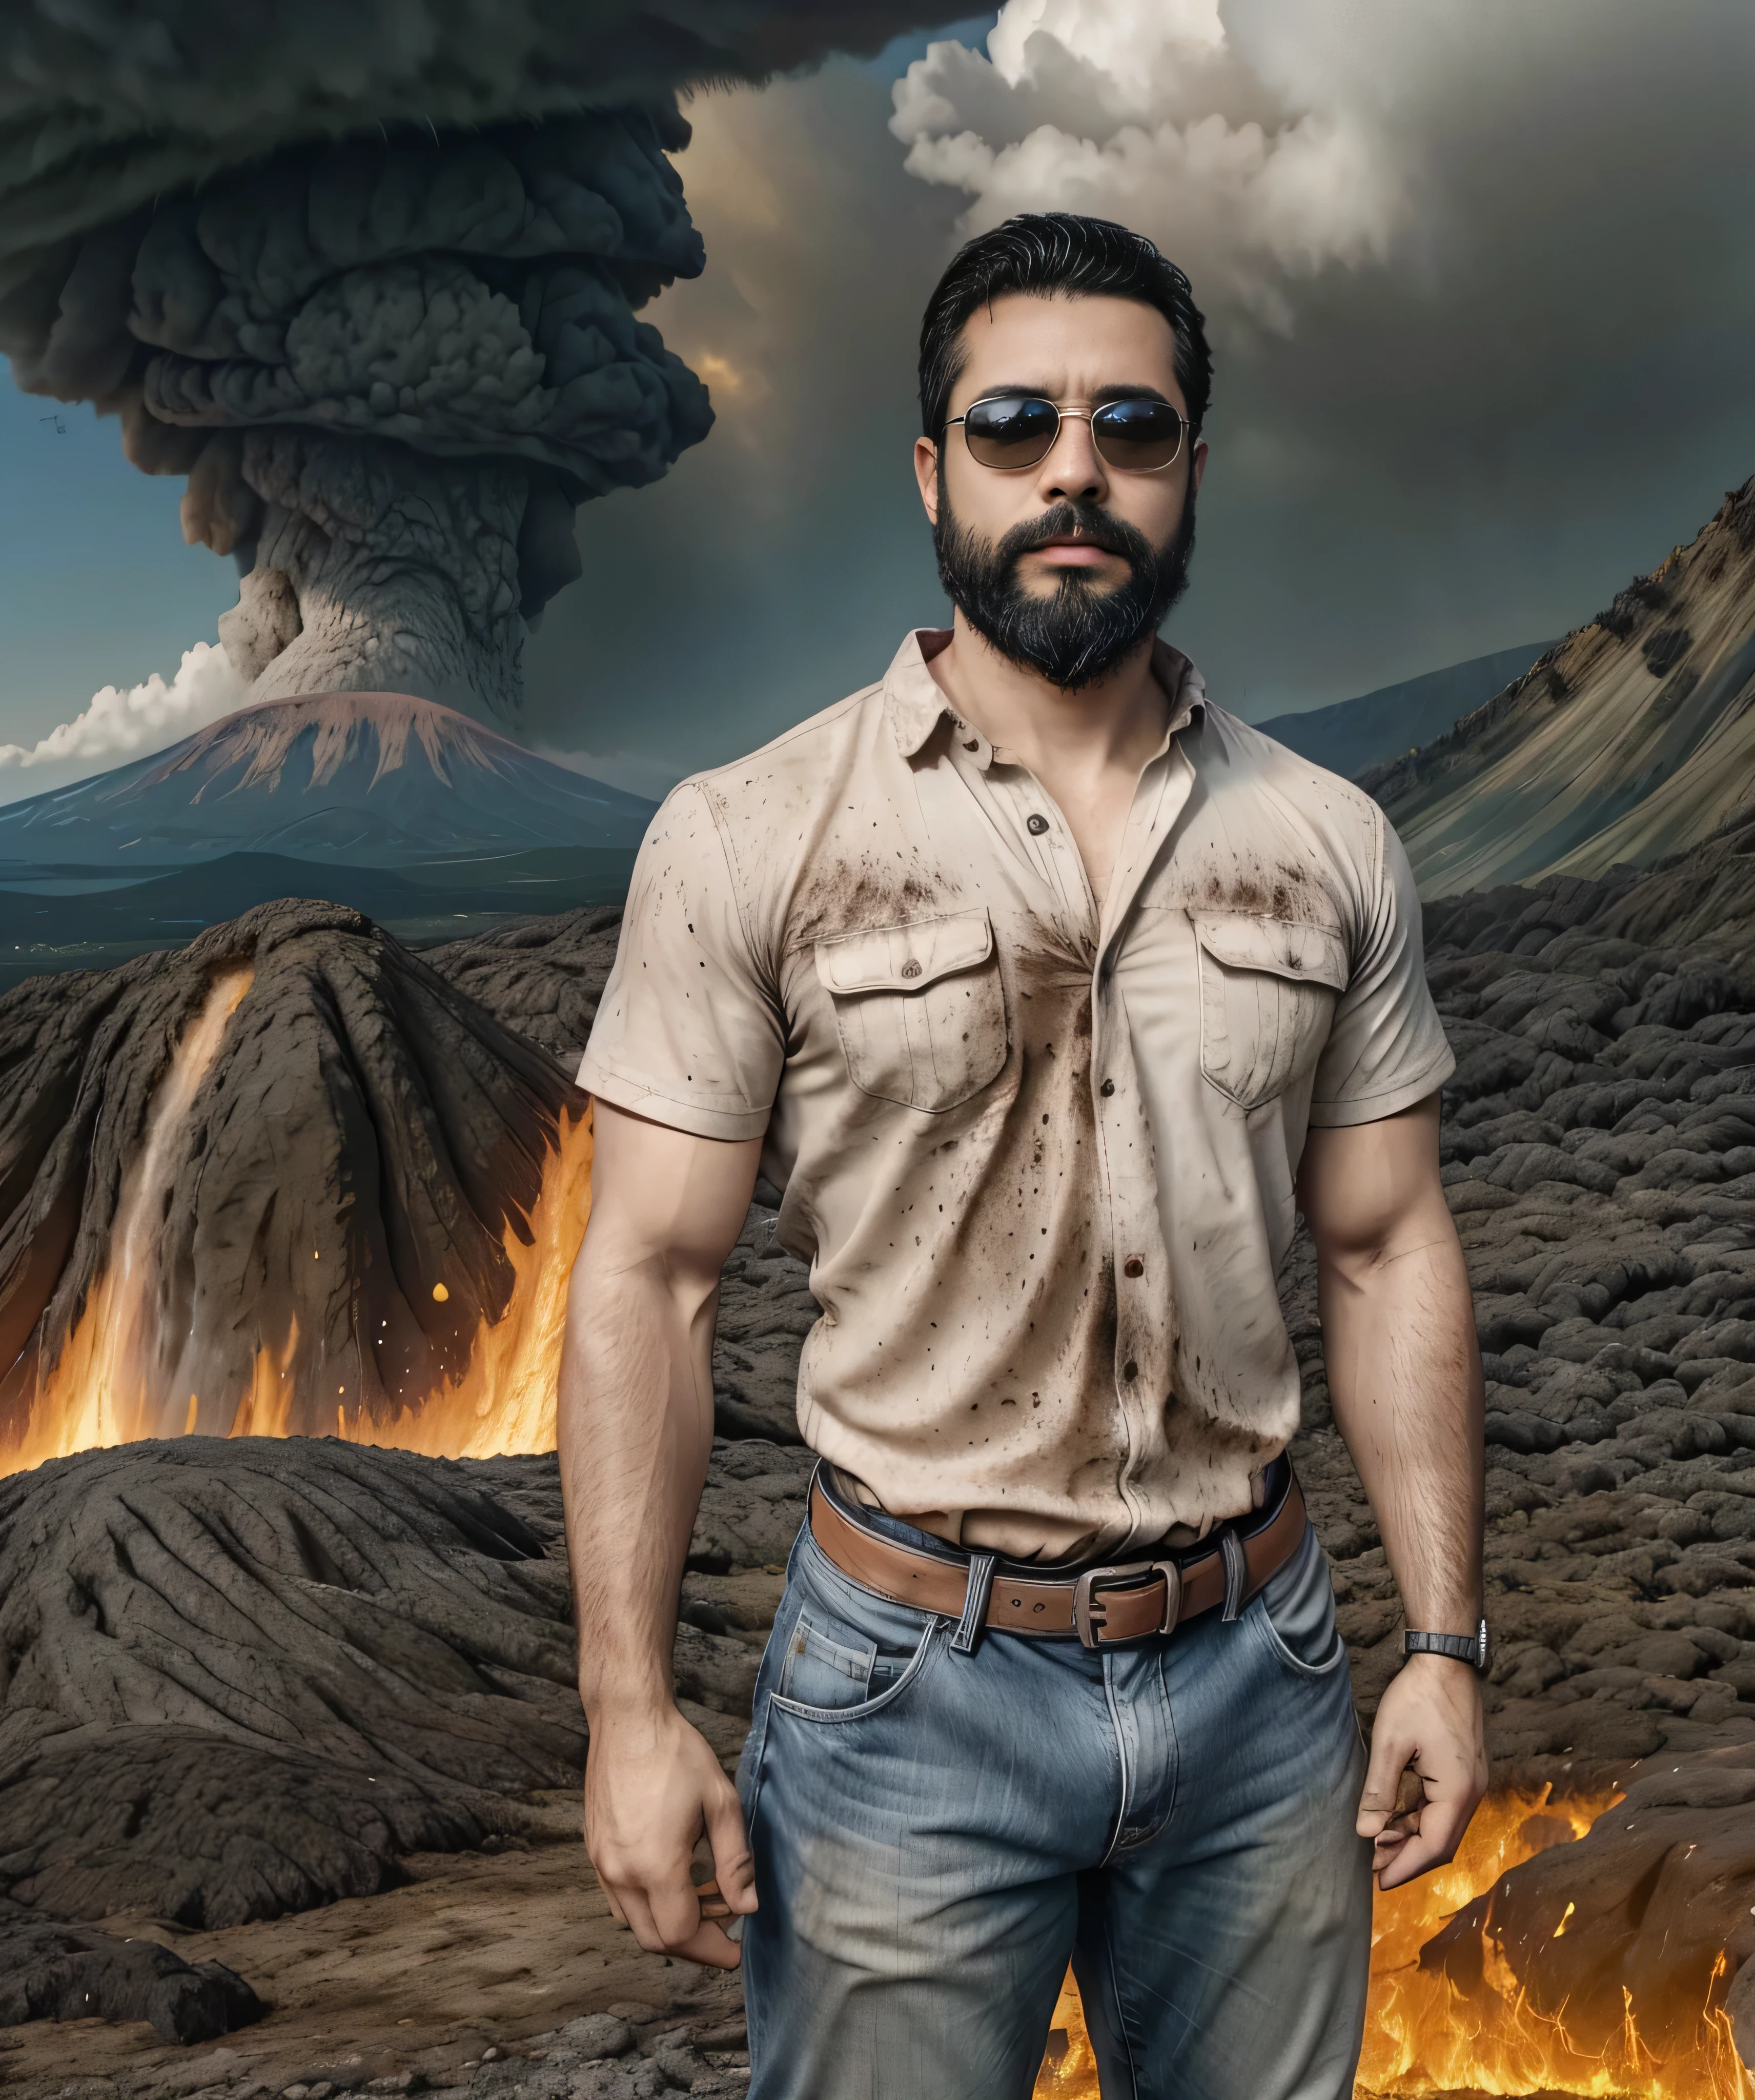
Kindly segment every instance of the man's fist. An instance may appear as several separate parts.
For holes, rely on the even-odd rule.
[[[738,1796],[708,1743],[672,1705],[635,1715],[599,1715],[590,1739],[584,1787],[585,1842],[615,1917],[629,1926],[644,1948],[725,1969],[738,1966],[742,1954],[718,1921],[756,1911],[753,1868]],[[699,1889],[690,1882],[690,1859],[703,1833],[711,1846],[715,1869],[713,1882]]]

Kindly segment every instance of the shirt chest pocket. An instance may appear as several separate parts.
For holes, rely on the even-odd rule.
[[[1198,953],[1201,1007],[1201,1057],[1203,1076],[1223,1094],[1246,1110],[1277,1097],[1312,1065],[1321,1048],[1338,996],[1348,982],[1348,957],[1339,933],[1322,925],[1235,913],[1191,914]]]
[[[981,910],[853,933],[818,944],[814,953],[819,980],[831,995],[849,1076],[855,1088],[877,1098],[933,1114],[953,1109],[993,1082],[1004,1068],[1008,1048],[1004,998],[989,914]]]

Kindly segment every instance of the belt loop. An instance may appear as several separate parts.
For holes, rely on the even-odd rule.
[[[1219,1530],[1219,1542],[1224,1565],[1225,1590],[1222,1617],[1224,1623],[1234,1622],[1241,1614],[1248,1578],[1247,1560],[1243,1543],[1232,1524],[1228,1523]]]
[[[966,1599],[962,1617],[949,1644],[954,1652],[967,1655],[974,1653],[985,1629],[998,1556],[990,1552],[976,1551],[971,1554]]]

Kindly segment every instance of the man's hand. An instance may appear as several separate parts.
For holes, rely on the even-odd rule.
[[[1370,1757],[1356,1824],[1359,1834],[1375,1840],[1374,1868],[1379,1889],[1391,1889],[1452,1860],[1487,1785],[1488,1769],[1479,1679],[1467,1664],[1440,1656],[1418,1655],[1409,1657],[1384,1693],[1373,1728]]]
[[[705,1739],[672,1705],[637,1717],[600,1719],[592,1730],[584,1786],[586,1848],[615,1917],[631,1928],[643,1948],[724,1969],[739,1966],[742,1952],[717,1922],[703,1918],[699,1892],[690,1879],[690,1857],[704,1832],[712,1849],[719,1891],[732,1913],[746,1916],[757,1908],[752,1864],[738,1796]]]
[[[752,1869],[739,1799],[709,1746],[676,1708],[671,1670],[680,1586],[712,1446],[714,1409],[711,1353],[719,1274],[749,1207],[761,1141],[713,1141],[652,1123],[598,1101],[595,1108],[592,1214],[572,1278],[558,1398],[559,1445],[579,1639],[580,1690],[590,1732],[584,1795],[586,1846],[615,1917],[632,1928],[643,1948],[724,1968],[738,1966],[741,1953],[714,1918],[756,1909]],[[690,1857],[703,1833],[710,1842],[725,1904],[704,1908],[690,1877]]]

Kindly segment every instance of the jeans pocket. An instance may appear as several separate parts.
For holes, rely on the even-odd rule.
[[[1303,1539],[1294,1553],[1268,1579],[1254,1602],[1259,1624],[1277,1657],[1295,1673],[1306,1677],[1325,1677],[1345,1663],[1346,1649],[1336,1621],[1329,1564],[1312,1527],[1307,1526]]]
[[[808,1606],[800,1612],[788,1640],[776,1689],[782,1697],[793,1703],[821,1709],[840,1708],[860,1704],[870,1696],[871,1681],[878,1656],[875,1642]]]
[[[783,1606],[783,1648],[774,1652],[770,1704],[802,1718],[830,1721],[853,1719],[887,1706],[921,1671],[934,1648],[933,1630],[946,1622],[866,1592],[834,1569],[807,1538],[795,1565],[796,1610],[787,1624],[787,1607]]]

